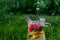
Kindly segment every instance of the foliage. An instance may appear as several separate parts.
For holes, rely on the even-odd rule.
[[[15,13],[18,12],[22,12],[26,13],[30,14],[28,13],[32,14],[30,13],[34,14],[38,12],[36,10],[37,4],[37,0],[32,0],[34,1],[30,0],[0,0],[0,5],[1,3],[0,7],[0,11],[4,12],[2,11],[10,13],[11,12]],[[59,12],[60,14],[60,1],[58,0],[41,0],[39,4],[39,6],[40,10],[38,11],[40,11],[39,14],[43,14],[52,15],[60,15]]]
[[[31,14],[32,13],[32,14],[35,14],[36,13],[36,7],[37,7],[37,4],[36,3],[37,3],[37,0],[34,0],[32,1],[32,0],[0,0],[0,40],[26,40],[27,37],[27,29],[29,28],[27,27],[27,23],[26,23],[26,17],[25,17],[26,16],[25,14],[29,14],[30,13]],[[60,37],[60,31],[59,31],[60,29],[59,29],[60,27],[59,26],[60,26],[60,16],[42,16],[40,15],[40,17],[46,18],[47,19],[47,22],[51,23],[51,27],[53,28],[51,30],[49,30],[50,28],[48,29],[48,28],[44,28],[45,31],[46,33],[46,38],[47,38],[47,40],[48,40],[52,38],[52,40],[60,40],[59,36]],[[45,14],[45,15],[60,15],[59,13],[60,13],[60,0],[42,0],[42,1],[40,1],[39,8],[41,9],[39,10],[40,11],[39,14]],[[37,19],[36,17],[39,17],[37,15],[27,15],[30,16],[32,19],[35,20],[35,18]],[[22,15],[23,13],[24,15]],[[34,17],[35,17],[35,18]],[[48,30],[48,31],[47,31]],[[52,36],[51,35],[52,35]],[[50,36],[51,36],[51,37]]]
[[[27,31],[28,27],[27,27],[27,23],[26,23],[26,15],[14,15],[14,14],[5,14],[6,16],[1,15],[1,17],[0,17],[1,19],[0,19],[0,40],[26,40],[27,37],[27,33],[28,31]],[[59,40],[60,38],[59,37],[60,37],[60,31],[59,31],[60,29],[59,29],[60,27],[59,26],[60,26],[60,17],[59,16],[40,16],[40,17],[43,17],[47,19],[47,22],[49,22],[51,24],[51,28],[44,28],[46,35],[47,40],[51,39],[52,38],[52,40]],[[36,16],[38,15],[27,15],[32,18],[31,19],[35,20],[35,18],[37,18]],[[10,15],[9,17],[8,15]],[[51,29],[51,28],[53,28]],[[5,17],[6,17],[6,18]],[[55,19],[55,20],[54,20]],[[48,31],[47,31],[48,30]],[[51,36],[52,35],[52,36]]]

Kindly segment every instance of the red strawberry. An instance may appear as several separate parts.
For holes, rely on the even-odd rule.
[[[29,26],[29,30],[31,33],[34,29],[34,24],[30,24]]]
[[[37,26],[37,30],[40,31],[42,30],[42,27],[39,23]]]

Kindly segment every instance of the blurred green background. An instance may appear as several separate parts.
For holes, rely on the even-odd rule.
[[[37,4],[37,0],[0,0],[0,40],[27,40],[27,38],[28,28],[26,20],[26,16],[29,16],[32,20],[36,20],[34,19],[37,18],[38,15],[35,14],[37,14],[36,8],[37,6],[36,2]],[[39,6],[38,6],[40,9],[38,14],[39,14],[39,17],[42,17],[46,19],[46,21],[50,23],[51,24],[51,28],[44,28],[46,35],[46,39],[49,40],[60,40],[60,0],[40,0]],[[48,30],[48,31],[47,32],[47,30]]]

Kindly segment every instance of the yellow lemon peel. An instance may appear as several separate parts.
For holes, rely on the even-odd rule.
[[[43,36],[45,36],[45,34],[42,30],[41,32],[36,32],[30,35],[32,36],[31,39],[33,39]]]

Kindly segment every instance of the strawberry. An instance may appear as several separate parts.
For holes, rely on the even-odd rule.
[[[29,26],[29,30],[31,33],[34,29],[34,24],[30,24]]]
[[[37,30],[40,31],[42,30],[42,27],[39,23],[37,26]]]

